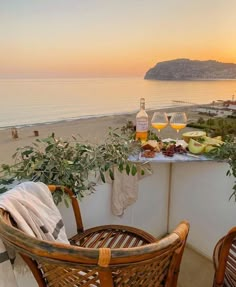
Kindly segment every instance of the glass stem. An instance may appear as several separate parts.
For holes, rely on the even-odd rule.
[[[176,142],[178,140],[179,132],[179,130],[175,130],[177,131],[177,135]]]

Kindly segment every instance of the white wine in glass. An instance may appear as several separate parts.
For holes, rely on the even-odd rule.
[[[170,122],[170,126],[174,129],[176,130],[177,134],[177,139],[175,140],[178,140],[179,131],[184,128],[186,127],[187,123],[187,117],[185,112],[178,112],[174,113],[171,117]]]
[[[151,120],[151,123],[152,127],[158,130],[159,136],[160,138],[160,134],[161,130],[165,128],[168,124],[168,118],[166,113],[164,112],[154,112],[153,116]]]

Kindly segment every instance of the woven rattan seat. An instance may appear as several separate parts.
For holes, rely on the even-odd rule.
[[[71,190],[63,188],[72,197],[72,204],[77,225],[78,233],[70,239],[71,245],[39,240],[22,232],[12,225],[8,215],[4,210],[0,209],[0,236],[3,241],[19,252],[30,268],[39,286],[44,287],[48,286],[55,287],[86,287],[130,287],[155,287],[161,286],[170,287],[176,287],[178,275],[181,260],[189,229],[188,222],[181,222],[172,233],[162,239],[157,241],[153,236],[142,230],[128,226],[118,225],[108,225],[95,227],[84,231],[78,202]],[[61,188],[54,186],[48,186],[52,192]]]
[[[223,237],[218,241],[214,249],[213,258],[214,265],[215,271],[213,287],[236,287],[236,227],[234,227]]]
[[[76,245],[88,248],[99,248],[103,247],[112,248],[127,248],[141,246],[156,241],[156,239],[151,235],[138,229],[127,226],[117,225],[106,225],[87,229],[84,233],[73,236],[70,240],[72,245]]]

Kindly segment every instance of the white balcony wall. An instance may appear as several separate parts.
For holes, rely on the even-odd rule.
[[[233,191],[234,178],[226,176],[226,173],[229,167],[227,163],[211,162],[195,162],[191,163],[179,163],[173,164],[171,190],[170,219],[170,228],[173,228],[181,219],[187,219],[190,223],[190,231],[187,243],[207,257],[212,258],[213,250],[216,243],[231,227],[236,226],[236,204],[233,198],[229,201],[229,198]]]

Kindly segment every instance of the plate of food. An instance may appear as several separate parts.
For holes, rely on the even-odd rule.
[[[207,158],[202,154],[195,154],[190,152],[188,146],[190,145],[183,140],[177,140],[177,141],[170,138],[161,141],[151,140],[149,140],[143,143],[141,147],[141,151],[139,155],[139,160],[142,161],[157,161],[161,162],[184,161],[190,161],[203,160],[207,160]]]

